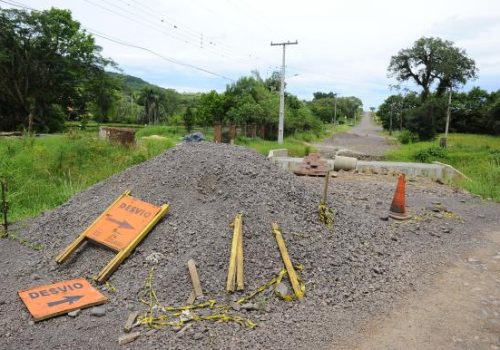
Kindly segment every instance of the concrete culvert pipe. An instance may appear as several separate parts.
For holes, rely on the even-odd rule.
[[[338,171],[339,170],[355,170],[357,165],[357,159],[352,157],[336,156],[335,155],[334,164],[334,170]]]

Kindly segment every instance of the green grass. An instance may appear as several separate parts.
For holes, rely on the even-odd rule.
[[[38,215],[63,203],[75,194],[102,180],[131,166],[142,162],[175,145],[186,133],[182,126],[148,126],[138,129],[136,133],[137,145],[129,149],[119,145],[97,139],[97,133],[94,129],[79,130],[73,127],[67,133],[40,137],[0,138],[0,178],[5,179],[9,186],[8,198],[10,206],[9,221],[13,222]],[[319,133],[298,133],[285,139],[284,146],[274,141],[238,137],[236,143],[256,150],[266,156],[271,149],[288,148],[290,156],[304,156],[314,150],[304,142],[314,142],[341,130],[347,130],[348,126],[338,126],[335,131],[330,125]],[[194,130],[203,132],[208,141],[213,139],[213,128]],[[163,139],[148,139],[143,137],[153,135],[163,136]]]
[[[452,165],[466,175],[471,178],[471,181],[463,180],[456,184],[473,193],[480,195],[484,198],[491,198],[500,203],[500,137],[483,135],[463,134],[450,134],[448,140],[448,147],[445,149],[440,149],[438,140],[430,142],[419,142],[406,145],[402,145],[397,149],[389,152],[386,156],[388,160],[399,161],[422,161],[427,162],[438,161]]]
[[[76,193],[132,165],[140,163],[160,153],[175,144],[172,140],[139,140],[137,145],[131,149],[104,141],[98,140],[96,134],[85,132],[72,131],[71,133],[37,138],[0,138],[0,177],[7,181],[9,190],[8,199],[10,203],[9,218],[11,222],[37,215],[44,211],[55,207],[63,203]]]

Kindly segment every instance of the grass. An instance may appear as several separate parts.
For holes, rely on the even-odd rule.
[[[76,193],[132,165],[140,163],[160,153],[175,144],[171,139],[157,140],[140,140],[136,146],[130,149],[122,146],[99,140],[96,135],[88,132],[73,131],[66,134],[35,138],[0,138],[0,178],[6,179],[8,186],[8,199],[10,203],[9,221],[13,222],[29,217],[35,216],[46,210],[53,208],[63,203]]]
[[[186,132],[182,126],[149,126],[138,129],[136,133],[137,146],[129,148],[98,139],[96,130],[71,128],[67,133],[40,137],[0,138],[0,177],[8,183],[9,221],[14,222],[30,217],[36,216],[63,203],[75,194],[131,166],[142,162],[175,145]],[[285,138],[284,146],[274,141],[238,137],[236,143],[256,150],[266,156],[271,149],[288,148],[290,156],[304,156],[314,150],[304,142],[318,141],[334,132],[345,131],[349,127],[342,125],[335,128],[329,126],[319,133],[299,133]],[[207,140],[213,140],[213,129],[194,129],[203,132]],[[142,138],[153,135],[163,136],[162,140]]]
[[[418,142],[405,145],[401,145],[398,149],[391,151],[386,155],[388,160],[399,161],[414,161],[427,162],[438,161],[449,164],[453,166],[468,176],[471,180],[462,180],[456,184],[475,194],[500,202],[500,137],[483,135],[463,134],[450,134],[448,140],[448,147],[445,149],[439,148],[439,141],[425,142]]]

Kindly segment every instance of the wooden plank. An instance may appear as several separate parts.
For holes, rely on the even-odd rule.
[[[186,305],[192,305],[194,303],[195,299],[196,299],[194,290],[191,290],[190,294],[187,300],[186,301]]]
[[[105,282],[118,267],[133,251],[137,246],[147,235],[151,230],[169,211],[170,207],[168,204],[163,204],[160,211],[156,216],[132,242],[127,247],[119,252],[106,266],[98,275],[95,279],[97,282],[101,283]]]
[[[77,250],[80,245],[85,239],[87,234],[93,227],[97,222],[103,218],[109,208],[113,207],[116,203],[124,197],[129,195],[132,192],[129,190],[127,190],[114,201],[88,228],[84,231],[69,245],[56,257],[56,263],[62,263],[66,260]]]
[[[236,263],[237,249],[239,237],[238,236],[241,231],[238,227],[241,220],[241,214],[237,214],[235,219],[233,223],[234,227],[231,250],[229,265],[227,279],[226,287],[226,291],[234,292],[235,288]]]
[[[238,237],[237,253],[236,260],[236,280],[237,290],[243,290],[244,288],[244,274],[243,261],[244,263],[243,256],[243,223],[241,218],[238,223],[239,227],[237,229],[239,230]]]
[[[188,262],[188,267],[191,279],[193,286],[193,290],[196,298],[203,296],[201,285],[198,274],[195,262],[192,258]]]
[[[272,224],[273,231],[285,266],[296,297],[300,299],[304,296],[300,286],[296,272],[291,261],[284,241],[282,235],[281,231],[277,222]]]
[[[124,326],[124,331],[127,333],[129,333],[134,325],[135,322],[139,314],[139,312],[135,311],[130,313]]]

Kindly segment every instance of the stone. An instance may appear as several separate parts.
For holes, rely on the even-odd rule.
[[[251,303],[247,303],[242,305],[241,304],[241,309],[243,309],[249,311],[258,310],[258,308],[256,304]]]
[[[388,215],[384,215],[379,217],[380,219],[380,220],[384,221],[388,221],[389,217]]]
[[[80,314],[81,310],[82,309],[78,309],[73,311],[72,311],[67,314],[69,317],[74,318],[78,316]]]
[[[130,332],[133,327],[135,322],[137,318],[139,313],[136,311],[130,313],[124,326],[124,330],[126,333]]]
[[[279,294],[283,295],[287,295],[289,290],[288,289],[287,285],[284,284],[284,283],[280,283],[276,285],[276,290]]]
[[[231,302],[230,304],[231,308],[235,310],[236,311],[240,311],[241,307],[241,305],[235,302]]]
[[[93,316],[97,317],[101,317],[105,315],[106,313],[106,309],[103,307],[94,307],[90,310],[90,314]]]
[[[193,339],[195,340],[199,340],[203,338],[203,333],[199,332],[195,333],[194,332]]]
[[[118,340],[119,345],[123,345],[134,341],[142,334],[139,332],[133,332],[119,337]]]
[[[479,262],[479,259],[475,257],[470,257],[466,260],[470,263],[475,263]]]

